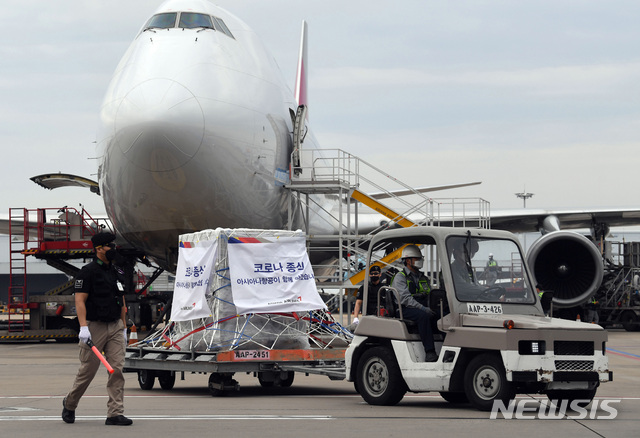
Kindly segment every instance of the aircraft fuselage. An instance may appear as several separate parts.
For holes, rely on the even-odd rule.
[[[227,12],[207,2],[175,1],[164,4],[154,15],[175,12],[195,12],[222,20],[228,31],[200,27],[186,28],[178,27],[141,29],[118,66],[109,86],[101,111],[103,134],[100,144],[103,154],[99,172],[99,181],[108,215],[121,235],[164,267],[171,269],[177,258],[178,235],[215,227],[282,228],[286,225],[288,195],[282,186],[288,179],[290,155],[292,151],[292,112],[297,106],[274,61],[267,53],[257,36],[241,21]],[[313,139],[310,135],[306,144],[313,148]]]

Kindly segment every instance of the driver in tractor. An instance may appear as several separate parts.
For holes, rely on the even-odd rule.
[[[421,270],[423,266],[423,256],[417,245],[407,245],[402,252],[402,260],[404,268],[393,277],[391,287],[398,291],[403,318],[415,322],[424,347],[426,362],[436,362],[438,358],[435,349],[433,335],[432,322],[436,317],[436,313],[428,307],[428,295],[430,291],[429,281]]]
[[[457,297],[464,301],[469,301],[478,300],[485,301],[504,300],[504,289],[494,286],[487,288],[477,282],[476,275],[472,267],[471,260],[478,251],[479,247],[478,242],[474,239],[468,239],[461,238],[450,240],[448,245],[452,260],[450,266]],[[493,295],[498,294],[498,296]]]

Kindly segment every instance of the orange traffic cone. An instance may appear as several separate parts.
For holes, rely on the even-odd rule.
[[[580,322],[581,320],[579,313],[576,318],[576,321]]]
[[[134,344],[138,342],[137,329],[134,323],[131,327],[130,334],[129,338],[128,345],[130,345]]]

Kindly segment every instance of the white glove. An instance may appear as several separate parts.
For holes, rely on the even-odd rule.
[[[123,330],[123,334],[125,343],[126,344],[128,340],[127,335],[127,330],[126,326]]]
[[[86,344],[87,343],[91,340],[91,335],[88,326],[80,326],[80,331],[78,336],[80,341]]]
[[[353,320],[353,324],[358,324],[359,322],[359,320],[356,316]]]

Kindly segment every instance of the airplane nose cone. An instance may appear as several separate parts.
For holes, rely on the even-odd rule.
[[[172,171],[182,166],[194,156],[202,145],[205,131],[204,116],[201,106],[195,95],[187,88],[176,81],[158,78],[146,81],[131,89],[122,100],[118,107],[114,122],[116,144],[131,163],[142,169],[154,172]]]

